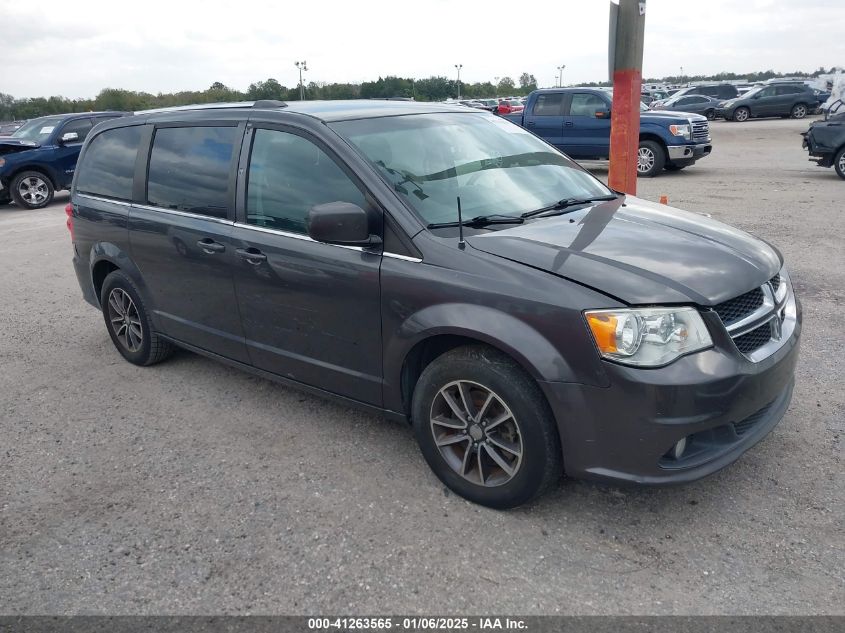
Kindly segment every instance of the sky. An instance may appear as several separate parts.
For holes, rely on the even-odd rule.
[[[462,64],[461,81],[474,82],[509,76],[515,80],[523,71],[535,75],[541,86],[554,86],[557,66],[564,65],[564,84],[607,79],[608,0],[425,0],[421,3],[398,0],[347,0],[289,1],[147,0],[130,3],[100,0],[42,0],[36,4],[19,0],[0,0],[3,48],[0,57],[0,92],[22,97],[60,95],[71,98],[90,98],[106,87],[152,92],[205,89],[217,80],[242,91],[252,82],[273,77],[289,88],[298,84],[297,60],[308,61],[304,81],[359,82],[389,75],[420,78],[435,75],[456,76],[455,64]],[[721,71],[746,72],[769,69],[783,72],[845,65],[845,0],[647,0],[643,77],[683,74],[709,74]]]

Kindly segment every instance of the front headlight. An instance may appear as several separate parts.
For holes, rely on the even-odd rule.
[[[690,307],[654,308],[597,310],[584,312],[586,319],[600,353],[605,358],[624,364],[642,367],[654,367],[667,364],[684,355],[712,346],[712,339],[698,311]]]
[[[678,124],[673,124],[669,126],[670,133],[676,136],[681,136],[688,140],[691,138],[691,129],[689,124],[677,125]]]

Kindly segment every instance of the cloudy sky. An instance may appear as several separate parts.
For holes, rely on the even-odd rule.
[[[106,86],[153,92],[206,88],[217,80],[240,90],[257,80],[273,77],[289,87],[298,83],[294,60],[308,60],[307,81],[356,82],[390,74],[417,77],[455,74],[454,64],[463,63],[462,80],[479,81],[531,72],[542,85],[553,85],[557,66],[565,63],[564,83],[605,79],[607,64],[608,0],[424,0],[420,3],[397,0],[236,1],[152,0],[131,3],[97,0],[23,2],[19,0],[0,0],[3,46],[0,58],[0,91],[19,97],[55,95],[90,98]],[[682,65],[686,74],[772,69],[783,71],[845,65],[845,0],[647,0],[644,76],[676,75]]]

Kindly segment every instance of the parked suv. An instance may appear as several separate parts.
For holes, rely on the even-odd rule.
[[[716,112],[717,116],[734,121],[743,122],[752,117],[791,117],[799,119],[816,110],[819,104],[818,98],[810,87],[800,82],[787,82],[785,83],[771,83],[754,88],[740,97],[720,103]]]
[[[119,112],[91,112],[48,116],[30,120],[7,137],[0,138],[0,204],[7,204],[13,200],[19,206],[31,209],[42,208],[50,203],[55,191],[68,188],[72,180],[78,156],[84,140],[95,124],[102,121],[122,116]]]
[[[675,97],[687,95],[702,95],[724,100],[735,98],[740,95],[738,89],[735,85],[726,83],[720,84],[704,84],[683,88],[672,95]]]
[[[466,107],[382,101],[255,103],[141,114],[98,125],[84,146],[67,210],[75,270],[85,299],[101,310],[106,329],[120,355],[139,366],[163,361],[176,345],[290,385],[411,423],[426,461],[447,487],[475,502],[503,509],[523,503],[555,484],[562,471],[572,476],[649,484],[681,483],[705,476],[731,463],[770,432],[790,404],[802,316],[780,253],[767,243],[708,218],[614,192],[552,146],[499,116]]]

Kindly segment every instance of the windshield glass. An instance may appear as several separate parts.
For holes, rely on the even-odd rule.
[[[15,131],[11,136],[15,138],[28,140],[40,143],[44,143],[47,140],[54,130],[62,121],[62,117],[43,117],[28,122]]]
[[[457,196],[461,198],[463,220],[478,216],[498,214],[514,216],[546,206],[566,198],[584,198],[609,195],[613,192],[569,159],[522,128],[498,117],[484,113],[441,113],[365,119],[333,123],[332,128],[353,144],[422,218],[427,224],[457,221]]]
[[[758,86],[749,90],[743,95],[741,96],[745,97],[749,97],[760,92],[768,86]]]

